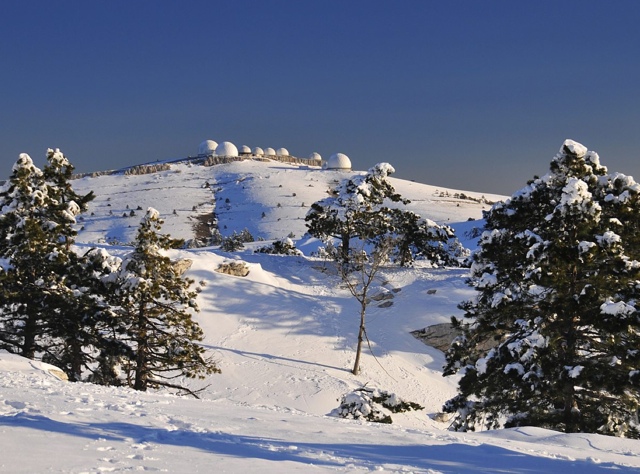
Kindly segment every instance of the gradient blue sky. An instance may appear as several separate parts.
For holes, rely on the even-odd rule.
[[[6,0],[0,7],[0,177],[7,177],[20,152],[28,152],[41,167],[47,147],[60,147],[81,173],[194,154],[204,138],[262,147],[286,147],[293,155],[347,153],[358,170],[382,161],[393,163],[399,177],[456,189],[509,194],[524,186],[527,180],[548,170],[548,164],[566,138],[573,138],[599,153],[604,166],[640,178],[640,1],[378,1],[326,0],[140,1],[50,1]]]

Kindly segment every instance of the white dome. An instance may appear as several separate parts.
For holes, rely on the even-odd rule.
[[[230,142],[224,142],[220,143],[217,147],[215,151],[216,155],[221,156],[238,156],[238,150],[236,146]]]
[[[350,170],[352,166],[350,160],[348,156],[342,153],[336,153],[330,157],[326,164],[326,169],[343,169]]]
[[[241,154],[250,154],[252,153],[250,147],[249,147],[245,145],[241,146],[240,150],[239,150]]]
[[[205,140],[199,145],[198,152],[199,155],[210,155],[214,154],[216,149],[218,146],[217,142],[216,142],[212,140]]]
[[[274,149],[270,147],[264,149],[264,155],[267,156],[276,156],[276,153]]]
[[[318,160],[319,162],[322,158],[320,154],[316,152],[314,152],[309,155],[309,159],[314,160]]]
[[[278,150],[277,148],[276,154],[279,156],[288,156],[290,155],[288,150],[285,148],[279,148]]]
[[[261,156],[264,155],[264,150],[260,147],[255,147],[253,150],[253,154],[257,156]]]

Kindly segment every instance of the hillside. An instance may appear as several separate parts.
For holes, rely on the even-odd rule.
[[[356,303],[342,286],[327,263],[310,255],[319,244],[305,235],[304,217],[311,203],[325,196],[327,190],[343,173],[277,163],[247,161],[209,167],[175,165],[169,170],[147,175],[115,175],[81,179],[73,183],[78,192],[94,191],[97,196],[83,222],[78,241],[80,247],[104,245],[117,254],[133,238],[139,221],[148,205],[157,208],[166,222],[164,230],[175,237],[193,239],[195,226],[215,212],[223,235],[247,228],[256,238],[277,239],[292,234],[305,255],[296,258],[252,253],[259,241],[232,255],[213,248],[174,250],[171,257],[193,260],[187,275],[198,282],[200,313],[196,316],[205,333],[205,343],[223,371],[205,381],[182,381],[202,390],[201,401],[176,395],[62,382],[52,376],[42,365],[0,352],[0,472],[107,472],[137,470],[162,470],[170,472],[524,472],[601,471],[636,472],[640,467],[640,442],[592,435],[565,435],[540,429],[526,428],[463,435],[446,431],[448,424],[432,418],[455,392],[456,378],[442,378],[443,353],[416,340],[410,332],[461,314],[456,305],[473,294],[464,284],[465,269],[437,269],[421,263],[410,269],[387,268],[377,292],[396,291],[390,307],[369,306],[367,331],[374,353],[364,352],[360,376],[351,375],[358,324]],[[403,180],[392,180],[398,192],[412,200],[411,209],[423,216],[455,226],[461,236],[479,220],[487,203],[502,197],[442,189]],[[424,410],[394,415],[394,425],[381,425],[328,417],[342,395],[363,386],[387,390],[425,406]],[[229,259],[246,261],[251,271],[245,279],[214,272],[218,265]]]
[[[214,210],[218,216],[220,232],[224,235],[247,228],[254,237],[268,240],[282,238],[292,233],[299,239],[306,231],[304,219],[310,204],[326,196],[327,191],[337,182],[349,174],[312,167],[293,165],[273,161],[269,162],[247,160],[208,167],[182,164],[172,166],[170,170],[140,175],[106,175],[93,178],[87,177],[74,181],[74,188],[80,192],[94,191],[97,196],[83,222],[78,241],[87,243],[128,242],[132,239],[141,216],[150,205],[159,210],[165,222],[165,231],[176,237],[188,240],[194,236],[193,230],[202,215],[206,221]],[[439,223],[458,223],[481,218],[483,210],[491,206],[482,200],[492,202],[505,198],[501,196],[446,189],[408,181],[391,178],[391,182],[399,193],[412,201],[408,208]],[[465,200],[455,196],[462,195],[469,197]],[[132,210],[136,215],[130,216]]]

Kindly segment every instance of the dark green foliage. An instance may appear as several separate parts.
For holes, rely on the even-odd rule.
[[[47,150],[48,163],[43,172],[36,167],[28,155],[22,154],[14,166],[12,175],[0,192],[0,255],[7,263],[0,273],[0,347],[30,358],[38,356],[59,363],[73,381],[78,379],[81,368],[87,359],[78,348],[93,330],[89,321],[85,319],[87,313],[93,313],[93,301],[84,297],[82,289],[91,283],[82,270],[84,263],[71,249],[76,233],[74,227],[76,216],[87,210],[87,204],[93,197],[92,192],[82,197],[74,192],[69,181],[74,168],[59,150]],[[73,348],[64,341],[72,341]]]
[[[322,240],[339,239],[339,257],[344,264],[349,262],[352,243],[354,239],[367,244],[374,244],[383,239],[394,238],[394,259],[401,265],[408,265],[417,257],[423,257],[437,264],[457,264],[453,249],[456,245],[453,230],[446,226],[440,226],[400,207],[410,202],[398,194],[387,179],[388,175],[395,171],[388,163],[379,163],[368,171],[366,175],[358,175],[344,180],[330,192],[330,196],[312,204],[305,218],[309,234]],[[395,208],[386,207],[392,203],[397,203]]]
[[[238,251],[244,249],[244,243],[254,242],[255,240],[251,233],[246,228],[239,233],[238,234],[235,230],[232,235],[221,239],[221,250],[228,252],[233,252]]]
[[[141,222],[134,244],[135,248],[122,262],[122,267],[114,285],[112,305],[119,327],[118,331],[124,335],[118,339],[125,344],[129,354],[118,354],[126,360],[130,356],[129,364],[130,374],[128,381],[134,389],[143,391],[150,387],[162,387],[184,388],[170,381],[181,377],[200,378],[219,371],[215,364],[205,357],[205,350],[197,343],[203,339],[201,327],[192,319],[192,313],[198,310],[196,302],[196,292],[190,289],[193,282],[179,274],[170,258],[163,255],[162,251],[182,246],[182,242],[159,233],[162,222],[155,210],[149,209]]]
[[[296,248],[292,240],[287,238],[281,240],[275,241],[270,245],[258,248],[254,252],[258,253],[295,256],[302,255],[302,252]]]
[[[437,224],[431,220],[422,218],[413,212],[399,209],[388,209],[390,226],[387,232],[393,236],[395,243],[393,254],[393,260],[403,266],[409,265],[417,258],[421,258],[440,266],[457,266],[459,257],[464,256],[464,250],[455,237],[455,233],[451,227]]]
[[[463,370],[458,396],[446,403],[445,411],[458,413],[454,428],[465,430],[481,425],[488,428],[507,426],[533,425],[568,432],[591,432],[637,437],[640,378],[640,320],[637,304],[640,288],[640,249],[638,245],[639,199],[640,186],[629,177],[615,173],[608,174],[596,155],[575,142],[567,141],[552,163],[549,175],[535,179],[505,203],[496,204],[486,216],[486,229],[481,238],[479,250],[472,255],[470,284],[478,291],[477,299],[461,304],[469,323],[456,322],[466,331],[448,351],[445,376]]]

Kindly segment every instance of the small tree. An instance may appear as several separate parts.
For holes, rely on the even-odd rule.
[[[348,263],[341,262],[337,264],[338,270],[342,280],[351,294],[359,304],[359,327],[355,359],[352,373],[357,376],[360,372],[360,361],[364,339],[368,340],[366,333],[366,311],[370,301],[369,294],[373,284],[384,264],[389,261],[389,252],[392,247],[392,243],[391,239],[385,239],[378,242],[371,252],[367,253],[364,248],[357,251],[351,251]]]
[[[461,304],[469,323],[455,322],[463,327],[465,336],[455,341],[447,355],[446,376],[463,370],[458,395],[446,403],[445,411],[458,413],[453,427],[463,430],[473,429],[479,424],[489,427],[531,425],[569,432],[592,432],[637,437],[640,393],[640,315],[638,308],[640,293],[640,250],[637,233],[640,221],[640,186],[630,177],[608,171],[599,163],[599,155],[568,139],[552,162],[549,174],[534,180],[504,203],[497,203],[486,216],[486,230],[481,237],[479,249],[472,257],[470,285],[478,291],[476,299]],[[492,343],[494,348],[486,352],[486,342]]]
[[[132,384],[134,389],[144,391],[151,387],[169,387],[188,390],[184,387],[169,381],[181,377],[202,378],[207,374],[220,372],[215,363],[205,357],[205,350],[197,343],[203,339],[203,333],[197,322],[192,319],[192,312],[198,311],[196,300],[197,293],[190,289],[193,281],[180,275],[169,257],[162,254],[168,249],[180,247],[183,242],[158,233],[163,222],[155,209],[149,208],[141,223],[134,243],[135,249],[123,259],[121,271],[116,281],[114,295],[115,312],[124,327],[126,344],[133,355],[132,366]]]

